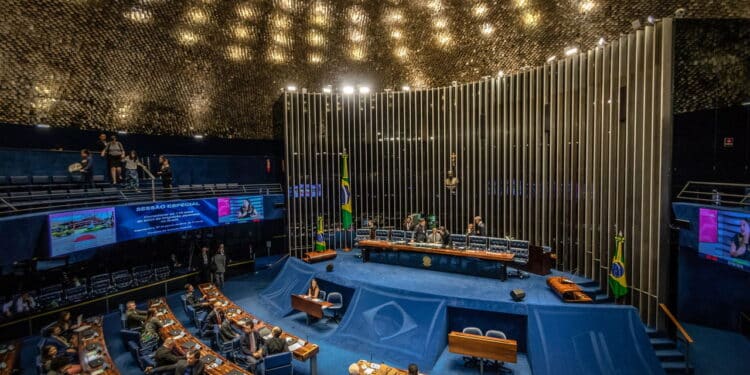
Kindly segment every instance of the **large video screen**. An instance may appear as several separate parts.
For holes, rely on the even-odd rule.
[[[241,196],[239,197],[225,197],[217,199],[218,223],[223,224],[251,222],[259,221],[263,219],[263,196]]]
[[[184,231],[216,226],[216,199],[201,199],[195,200],[172,202],[159,202],[139,205],[119,206],[115,208],[118,222],[117,229],[117,240],[123,241],[165,234],[180,231]]]
[[[699,253],[706,259],[727,264],[733,267],[750,271],[750,213],[736,211],[702,208],[699,211]]]
[[[48,216],[50,232],[50,255],[54,257],[68,254],[79,251],[115,243],[117,238],[115,218],[115,210],[111,207],[52,214]]]

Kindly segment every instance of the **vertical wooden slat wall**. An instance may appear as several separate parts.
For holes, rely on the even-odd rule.
[[[433,214],[453,232],[463,232],[474,215],[483,215],[490,235],[529,239],[532,244],[550,246],[558,254],[556,267],[597,280],[604,289],[614,248],[614,236],[621,231],[625,236],[626,274],[632,290],[625,300],[640,309],[644,322],[659,327],[658,303],[665,299],[668,238],[669,171],[671,164],[672,111],[672,19],[664,19],[597,48],[514,74],[440,88],[352,95],[287,92],[283,95],[288,192],[305,185],[320,186],[321,197],[289,197],[288,212],[290,255],[299,256],[313,247],[316,216],[323,215],[328,234],[341,228],[340,197],[340,157],[348,152],[355,229],[367,218],[384,227],[398,227],[407,214],[419,212]],[[461,182],[453,193],[444,186],[444,179],[451,168]],[[331,245],[342,248],[341,236],[334,236]],[[456,167],[451,167],[451,154],[456,153]]]

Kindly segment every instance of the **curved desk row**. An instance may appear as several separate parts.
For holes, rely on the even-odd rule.
[[[195,349],[199,350],[201,354],[201,360],[204,364],[205,372],[209,375],[252,375],[252,373],[229,361],[214,351],[200,340],[192,335],[178,320],[164,298],[160,298],[151,301],[150,308],[156,308],[159,312],[159,318],[163,325],[159,332],[161,339],[173,338],[176,344],[175,348],[183,355],[190,350]]]
[[[93,319],[89,319],[84,325],[76,330],[74,335],[73,341],[78,343],[78,353],[79,361],[85,374],[97,375],[101,374],[110,375],[120,374],[113,360],[108,352],[103,332],[103,317],[98,317]]]
[[[242,327],[249,322],[253,321],[255,330],[260,330],[265,327],[270,331],[273,326],[246,311],[234,303],[228,298],[217,288],[211,283],[199,284],[199,289],[209,302],[219,301],[223,303],[227,318],[231,320],[233,324]],[[287,332],[283,332],[282,336],[289,344],[288,348],[295,359],[303,362],[310,359],[310,375],[317,375],[317,355],[319,351],[319,346],[307,341]]]
[[[16,366],[18,365],[21,348],[22,340],[15,340],[15,341],[7,343],[0,344],[0,375],[11,375],[14,371]]]

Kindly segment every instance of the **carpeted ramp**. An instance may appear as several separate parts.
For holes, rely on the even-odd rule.
[[[358,351],[371,353],[378,358],[386,358],[392,363],[417,363],[421,369],[431,369],[447,343],[447,320],[444,300],[437,298],[431,298],[407,292],[390,292],[369,287],[363,285],[355,293],[343,321],[331,338],[345,347],[357,347]]]
[[[263,301],[268,303],[269,310],[280,316],[285,316],[293,312],[291,305],[291,294],[295,294],[306,293],[315,271],[311,266],[295,258],[287,260],[276,277],[271,283],[260,295]]]
[[[589,306],[534,306],[530,308],[528,323],[528,357],[535,375],[597,375],[601,374],[620,375],[629,375],[664,374],[659,362],[650,346],[648,338],[635,308],[627,306]]]

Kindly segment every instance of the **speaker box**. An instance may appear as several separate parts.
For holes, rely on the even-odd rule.
[[[333,263],[329,263],[328,265],[327,263],[326,270],[328,272],[332,272],[334,269],[334,265]]]
[[[522,301],[525,297],[525,291],[521,289],[515,289],[510,292],[510,294],[512,299],[517,302]]]

